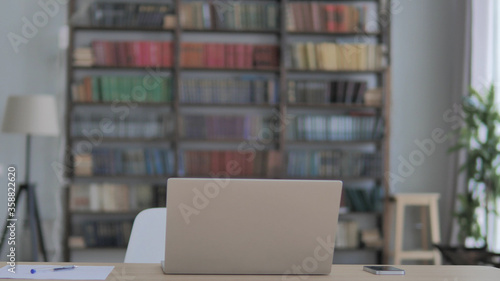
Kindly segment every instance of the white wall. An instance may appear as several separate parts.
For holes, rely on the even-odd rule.
[[[462,59],[464,11],[464,1],[400,0],[400,13],[393,14],[392,35],[392,122],[390,158],[391,164],[391,172],[395,175],[401,176],[400,181],[394,180],[392,186],[394,192],[408,193],[417,192],[441,192],[440,209],[443,238],[448,230],[445,228],[449,219],[449,208],[453,201],[447,191],[453,182],[448,172],[451,164],[447,151],[450,141],[440,143],[432,142],[436,150],[425,155],[415,142],[432,138],[433,130],[440,129],[444,132],[450,132],[453,122],[446,122],[443,118],[444,112],[454,109],[458,89],[463,81],[459,67]],[[406,247],[418,246],[415,224],[409,224],[406,229]],[[410,162],[414,172],[402,173],[398,170],[404,161],[400,157]],[[411,162],[410,153],[415,157]],[[416,154],[425,156],[419,159]]]
[[[0,25],[0,115],[2,119],[8,95],[37,94],[43,93],[56,95],[59,103],[59,109],[61,116],[63,112],[62,93],[62,85],[64,77],[64,70],[61,66],[61,52],[58,48],[58,29],[66,22],[66,6],[54,1],[42,0],[43,3],[54,2],[57,6],[51,6],[53,14],[49,15],[34,1],[30,0],[16,1],[2,1],[3,6],[0,10],[0,17],[3,21]],[[61,185],[58,181],[51,167],[52,162],[57,161],[60,149],[60,140],[55,137],[34,137],[33,139],[32,156],[31,181],[37,183],[37,194],[45,229],[49,234],[55,230],[52,222],[58,218],[59,199],[57,198]],[[0,211],[1,225],[3,226],[6,213],[6,170],[8,165],[13,164],[17,166],[17,184],[22,183],[25,175],[24,166],[24,157],[25,141],[24,136],[0,133],[0,182],[2,186],[0,190]],[[29,38],[23,34],[23,16],[33,24],[33,15],[39,16],[38,31],[32,34],[26,33]],[[18,47],[18,52],[15,51],[8,37],[10,33],[14,33],[25,38],[28,43],[21,43]],[[52,235],[46,235],[45,239],[53,256],[54,245],[57,241],[58,236]],[[20,260],[26,260],[30,257],[23,254],[29,249],[24,241],[17,249],[18,255],[22,255]],[[18,211],[20,216],[24,215],[21,206]],[[22,240],[22,232],[18,231],[18,238]],[[5,260],[5,255],[1,254],[0,260]],[[44,16],[48,20],[44,23]]]

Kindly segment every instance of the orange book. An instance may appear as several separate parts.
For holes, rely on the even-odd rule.
[[[326,16],[326,30],[329,32],[333,32],[337,31],[337,23],[336,14],[337,12],[336,5],[332,4],[327,4],[323,6],[325,7],[324,8]]]
[[[84,99],[83,101],[87,102],[91,102],[92,100],[92,78],[88,76],[84,78]]]

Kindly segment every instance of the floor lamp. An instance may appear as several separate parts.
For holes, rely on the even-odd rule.
[[[43,257],[44,261],[48,261],[41,227],[41,223],[35,191],[35,184],[30,182],[31,139],[31,136],[43,135],[48,136],[57,136],[59,132],[57,122],[57,111],[54,97],[49,95],[16,95],[8,97],[2,127],[2,132],[22,134],[26,136],[25,149],[25,179],[23,184],[19,185],[16,191],[15,202],[17,208],[19,199],[23,193],[27,200],[27,209],[30,233],[32,260],[37,262],[39,250]],[[0,243],[0,250],[2,249],[6,239],[7,225],[5,225]]]

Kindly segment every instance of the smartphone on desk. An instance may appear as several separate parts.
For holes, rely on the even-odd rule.
[[[391,266],[365,266],[364,265],[363,270],[374,274],[381,275],[404,275],[405,273],[405,271],[401,269]]]

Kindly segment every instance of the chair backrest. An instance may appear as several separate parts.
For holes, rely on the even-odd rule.
[[[166,208],[152,208],[141,211],[136,217],[134,221],[124,261],[126,263],[159,263],[165,258],[166,215],[167,211]]]

